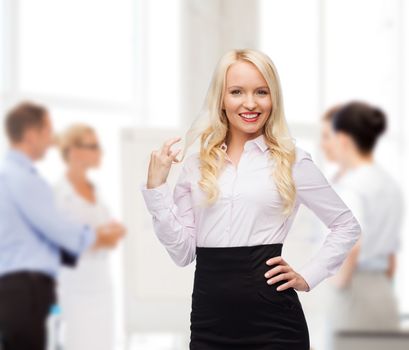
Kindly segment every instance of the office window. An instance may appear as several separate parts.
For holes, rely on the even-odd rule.
[[[144,26],[145,32],[141,33],[143,38],[140,48],[142,55],[142,70],[141,74],[145,74],[144,85],[139,87],[140,95],[142,97],[141,104],[142,118],[141,123],[151,127],[177,127],[181,120],[181,109],[180,104],[181,100],[180,81],[181,70],[180,67],[181,56],[180,51],[181,47],[180,38],[182,33],[180,29],[181,17],[181,0],[172,1],[162,0],[150,0],[143,3],[144,17],[140,19]]]
[[[325,18],[325,103],[330,104],[352,99],[359,99],[371,102],[383,107],[388,114],[390,122],[390,133],[396,133],[399,129],[399,125],[395,122],[399,116],[399,72],[400,68],[399,61],[400,40],[399,29],[399,0],[364,0],[358,1],[348,0],[346,1],[326,1]]]
[[[151,126],[176,127],[180,117],[179,101],[180,97],[180,0],[175,1],[155,0],[148,1],[116,0],[62,0],[57,2],[50,0],[22,0],[18,11],[18,59],[17,63],[19,92],[23,95],[34,96],[45,100],[49,99],[82,105],[88,107],[97,104],[103,108],[112,109],[119,108],[135,114],[135,124]]]
[[[4,47],[5,43],[4,41],[5,23],[4,18],[5,20],[4,7],[4,2],[0,0],[0,95],[1,97],[4,93],[4,62]]]
[[[21,0],[18,16],[18,51],[19,87],[22,93],[36,94],[55,97],[95,100],[120,103],[129,103],[133,97],[133,39],[133,22],[134,2],[130,0],[62,0],[58,1],[48,0]]]
[[[319,69],[319,25],[320,21],[319,12],[319,1],[315,0],[310,1],[296,0],[260,0],[260,48],[271,57],[277,68],[281,80],[284,98],[284,105],[288,123],[300,122],[304,123],[316,122],[319,111]]]
[[[3,121],[3,118],[5,106],[4,104],[5,98],[5,28],[5,14],[4,1],[0,1],[0,110],[1,116],[0,121]],[[6,140],[3,131],[0,135],[0,158],[4,154],[4,150],[6,146]]]

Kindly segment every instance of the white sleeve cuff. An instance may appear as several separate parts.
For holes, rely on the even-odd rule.
[[[152,214],[150,215],[156,216],[159,211],[166,209],[171,209],[173,205],[173,200],[169,185],[166,182],[161,185],[157,187],[149,189],[146,187],[146,183],[142,184],[140,187],[143,196],[148,210]]]
[[[307,283],[309,287],[309,291],[310,291],[322,281],[330,275],[324,271],[323,271],[322,267],[318,266],[313,262],[315,261],[310,261],[310,262],[302,267],[298,272],[305,280]]]

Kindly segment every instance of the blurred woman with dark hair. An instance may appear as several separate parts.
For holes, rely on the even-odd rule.
[[[374,151],[379,138],[386,130],[387,120],[383,111],[378,108],[362,102],[352,102],[330,109],[324,116],[321,146],[328,160],[335,162],[339,165],[339,170],[334,179],[334,187],[357,218],[362,228],[362,235],[351,251],[333,280],[335,286],[333,295],[336,309],[331,309],[332,331],[349,330],[379,330],[396,329],[399,325],[398,311],[393,289],[393,277],[395,269],[395,258],[399,245],[399,236],[403,212],[403,199],[397,182],[374,160]]]

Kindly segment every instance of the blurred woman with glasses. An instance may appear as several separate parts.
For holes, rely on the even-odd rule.
[[[114,320],[113,287],[110,259],[110,252],[104,249],[88,251],[81,259],[75,269],[63,269],[59,282],[59,299],[66,324],[66,350],[87,350],[91,349],[110,350],[114,348]],[[59,136],[58,143],[62,157],[67,166],[65,174],[56,187],[56,195],[59,206],[70,216],[74,219],[79,220],[93,227],[105,224],[108,225],[119,224],[114,222],[99,192],[88,176],[89,170],[100,167],[102,152],[98,138],[93,128],[87,125],[77,124],[68,128]]]

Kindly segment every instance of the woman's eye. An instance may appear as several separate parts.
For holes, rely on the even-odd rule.
[[[231,93],[233,95],[237,95],[241,93],[241,91],[239,90],[232,90]]]
[[[259,90],[257,93],[260,95],[268,95],[268,91],[264,90]]]

